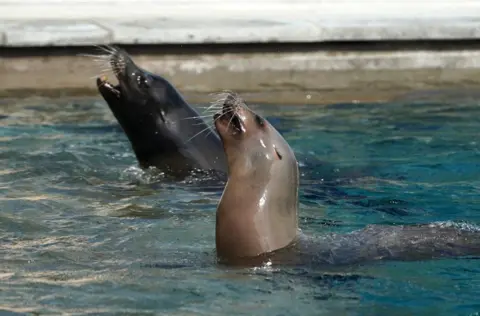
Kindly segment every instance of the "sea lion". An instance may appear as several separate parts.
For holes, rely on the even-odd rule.
[[[272,263],[303,264],[307,263],[328,264],[350,264],[382,259],[401,260],[417,260],[456,256],[480,254],[480,231],[473,229],[459,229],[451,225],[432,224],[395,226],[371,225],[364,229],[345,234],[327,234],[313,238],[302,235],[298,229],[298,191],[299,185],[298,164],[294,153],[286,141],[270,123],[250,109],[239,95],[232,93],[227,93],[219,104],[221,108],[214,116],[214,123],[222,141],[228,164],[228,179],[216,211],[216,254],[221,263],[236,265],[256,265],[269,259]]]
[[[97,78],[97,88],[125,132],[129,140],[141,167],[155,166],[161,170],[173,175],[183,176],[187,175],[193,170],[215,170],[220,178],[225,175],[227,168],[226,161],[221,141],[218,135],[201,117],[197,110],[188,104],[168,80],[138,67],[124,50],[114,47],[109,47],[105,49],[109,54],[103,57],[108,61],[119,83],[114,86],[104,78]]]

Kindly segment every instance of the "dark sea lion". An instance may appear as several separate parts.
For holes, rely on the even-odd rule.
[[[154,166],[171,174],[183,176],[187,175],[193,170],[210,170],[217,171],[219,176],[225,175],[227,168],[226,161],[221,141],[217,133],[205,123],[198,112],[184,100],[180,94],[165,78],[151,73],[137,66],[125,51],[114,47],[107,47],[108,54],[107,59],[119,83],[116,87],[101,77],[96,80],[98,89],[126,134],[129,140],[141,167],[147,167]]]
[[[270,123],[251,110],[239,96],[233,93],[227,93],[221,102],[221,111],[214,116],[215,126],[222,140],[228,163],[228,180],[217,208],[216,219],[216,253],[220,262],[235,265],[256,265],[267,260],[273,263],[290,264],[321,264],[328,265],[351,264],[383,259],[398,260],[418,260],[468,255],[480,255],[480,231],[472,229],[460,229],[452,225],[436,224],[392,226],[370,225],[364,229],[346,234],[327,234],[313,238],[306,237],[298,232],[298,190],[299,186],[298,165],[295,155],[286,141]]]

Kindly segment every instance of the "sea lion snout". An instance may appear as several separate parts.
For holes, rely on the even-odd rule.
[[[133,64],[133,62],[129,57],[126,52],[118,48],[113,48],[112,52],[110,56],[110,60],[109,62],[113,72],[114,72],[115,76],[120,80],[120,77],[124,77],[126,74],[127,67],[129,64]]]
[[[107,81],[106,78],[97,78],[97,87],[103,86],[107,89],[112,90],[111,87],[114,87],[116,91],[110,91],[118,95],[124,94],[130,99],[139,96],[133,96],[133,94],[141,94],[144,99],[149,95],[149,88],[151,87],[152,81],[151,76],[135,64],[126,51],[116,47],[110,47],[108,51],[109,53],[108,62],[112,71],[117,79],[119,84],[115,86]]]
[[[115,105],[117,101],[120,101],[124,96],[122,91],[125,87],[124,81],[128,78],[127,73],[131,72],[129,67],[136,67],[135,65],[126,52],[116,47],[113,46],[108,49],[109,54],[108,61],[110,65],[112,71],[117,79],[119,83],[115,85],[108,81],[106,76],[99,77],[96,81],[97,87],[100,92],[111,106]]]
[[[226,136],[226,134],[233,136],[238,136],[241,134],[246,132],[246,121],[247,117],[245,116],[244,112],[249,110],[246,107],[246,106],[241,98],[234,94],[228,94],[223,101],[221,112],[214,115],[214,119],[217,130],[219,130],[220,135]]]
[[[114,86],[109,82],[108,82],[106,77],[104,76],[105,77],[97,78],[96,82],[98,90],[107,101],[109,104],[113,104],[121,99],[121,90],[119,85]]]

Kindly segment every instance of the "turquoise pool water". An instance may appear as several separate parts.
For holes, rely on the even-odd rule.
[[[85,99],[75,100],[2,101],[0,120],[0,311],[22,314],[171,315],[476,315],[480,312],[480,267],[478,259],[456,259],[416,262],[386,262],[326,271],[272,267],[238,270],[217,266],[213,257],[215,208],[221,193],[220,184],[200,185],[194,182],[166,183],[156,172],[139,170],[128,142],[103,102]],[[324,107],[302,106],[261,106],[257,107],[283,134],[297,154],[302,168],[300,224],[305,234],[320,234],[332,231],[347,232],[367,225],[451,221],[480,225],[480,100],[401,102],[385,104],[334,104]]]

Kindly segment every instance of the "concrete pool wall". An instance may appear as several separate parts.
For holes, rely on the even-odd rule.
[[[238,91],[254,102],[302,104],[311,103],[388,100],[411,91],[426,90],[460,90],[477,91],[480,83],[480,2],[463,0],[435,1],[379,1],[373,0],[311,1],[260,0],[256,2],[221,0],[176,1],[170,0],[144,0],[140,1],[112,0],[85,1],[75,0],[0,0],[0,97],[56,96],[61,95],[97,95],[94,78],[105,67],[80,54],[93,53],[93,45],[115,44],[124,45],[140,66],[165,76],[193,102],[204,102],[210,99],[209,93],[227,89]]]

